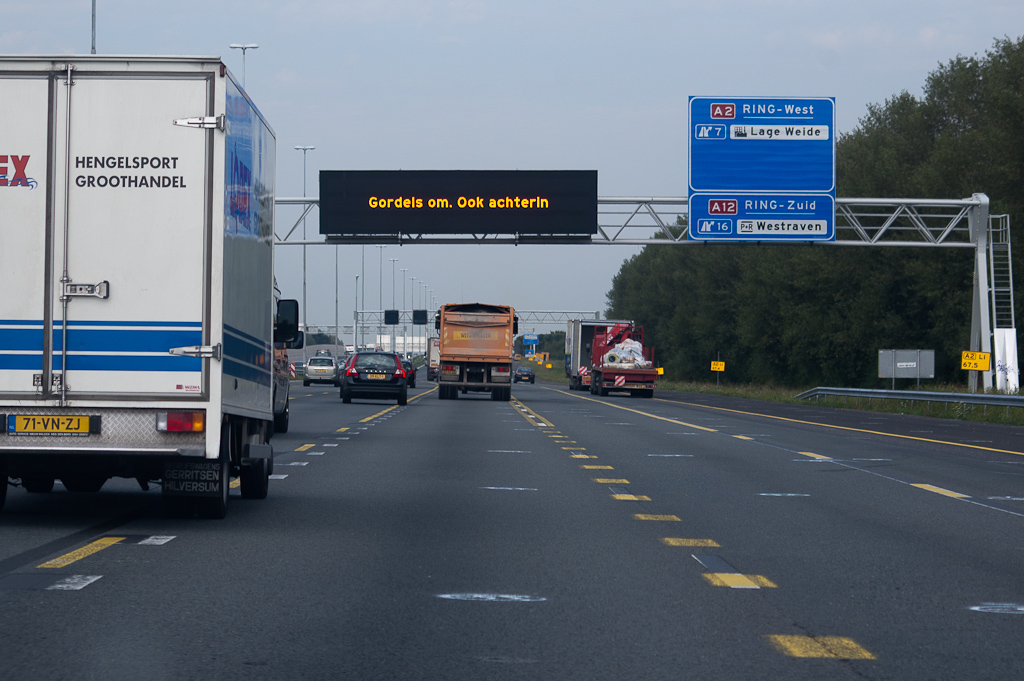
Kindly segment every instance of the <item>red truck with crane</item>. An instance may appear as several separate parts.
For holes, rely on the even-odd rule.
[[[644,346],[644,329],[629,322],[616,322],[605,328],[596,327],[591,347],[590,390],[592,394],[604,396],[613,391],[625,391],[636,397],[652,398],[660,370],[653,366],[653,350]]]

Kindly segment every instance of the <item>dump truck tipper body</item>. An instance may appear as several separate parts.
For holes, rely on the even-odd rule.
[[[439,399],[456,399],[459,392],[479,391],[490,392],[493,400],[510,400],[514,336],[518,333],[518,320],[512,307],[477,303],[443,304],[434,320],[440,338]]]
[[[47,492],[58,478],[69,491],[96,491],[111,477],[136,478],[144,488],[157,480],[171,508],[222,518],[226,511],[228,479],[239,474],[244,497],[266,497],[273,452],[269,443],[276,415],[280,427],[287,426],[287,399],[274,394],[282,350],[299,339],[296,301],[276,301],[273,276],[275,137],[267,122],[217,57],[121,57],[95,56],[0,57],[0,246],[0,271],[10,285],[0,300],[0,489],[6,492],[8,478],[31,491]]]

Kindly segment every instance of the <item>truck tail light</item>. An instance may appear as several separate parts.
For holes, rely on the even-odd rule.
[[[497,373],[509,373],[510,371],[510,367],[506,366],[499,366],[493,368],[493,371]]]
[[[156,428],[158,432],[205,432],[205,412],[199,411],[172,411],[170,412],[158,412],[156,416]]]

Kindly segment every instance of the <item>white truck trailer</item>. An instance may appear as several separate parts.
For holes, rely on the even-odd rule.
[[[0,56],[0,266],[6,290],[0,301],[0,507],[10,485],[39,493],[50,492],[58,479],[69,492],[95,492],[111,477],[135,478],[144,489],[156,481],[171,512],[222,518],[226,512],[230,477],[238,475],[243,497],[265,498],[273,462],[271,442],[275,416],[275,350],[300,343],[297,302],[276,300],[273,277],[275,138],[270,127],[218,57]],[[278,424],[286,426],[287,400],[277,400]]]
[[[565,349],[565,372],[568,379],[570,390],[588,390],[591,382],[592,362],[592,344],[596,332],[603,331],[618,324],[633,324],[629,321],[586,319],[574,319],[567,322]]]

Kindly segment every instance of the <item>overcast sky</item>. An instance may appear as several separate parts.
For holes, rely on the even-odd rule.
[[[317,196],[320,169],[597,169],[600,196],[686,196],[687,98],[692,95],[835,96],[839,133],[852,130],[869,106],[904,90],[919,96],[927,74],[957,55],[983,55],[997,38],[1024,34],[1024,3],[1019,0],[849,0],[735,0],[731,2],[680,0],[495,1],[491,0],[302,0],[190,3],[143,0],[97,0],[97,52],[101,54],[167,54],[221,56],[239,80],[243,75],[242,55],[230,43],[258,43],[246,56],[246,88],[275,130],[278,145],[277,196],[292,197],[303,194],[303,153],[292,148],[312,144],[306,163],[307,195]],[[413,306],[410,277],[428,284],[439,302],[476,301],[511,304],[525,310],[603,310],[614,273],[638,248],[625,246],[389,246],[382,251],[368,245],[365,249],[365,309],[392,306],[392,259],[397,257],[395,303],[402,307],[402,268],[406,268],[406,307]],[[5,2],[0,21],[0,54],[89,54],[91,0]],[[307,249],[308,323],[335,323],[335,247],[318,246]],[[363,248],[340,247],[340,320],[351,325]],[[302,248],[288,245],[278,249],[277,276],[286,296],[302,299]],[[296,221],[296,208],[278,209],[278,233]],[[305,226],[309,237],[319,234],[315,210]]]

